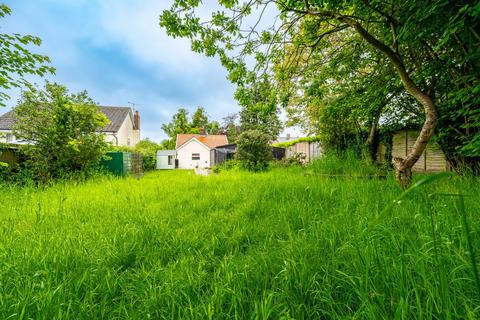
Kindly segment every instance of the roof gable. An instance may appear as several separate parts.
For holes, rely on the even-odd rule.
[[[212,149],[220,145],[224,145],[228,143],[228,140],[226,135],[213,135],[191,134],[179,134],[177,135],[176,144],[176,149],[180,148],[181,146],[185,144],[189,141],[194,138],[199,142],[204,145],[210,149]]]
[[[178,151],[183,148],[194,143],[195,143],[200,146],[204,148],[209,151],[213,148],[211,148],[201,142],[195,137],[193,137],[176,149]]]
[[[127,107],[100,106],[99,108],[101,112],[105,114],[108,119],[110,123],[99,131],[104,132],[118,132],[127,117],[130,117],[133,124],[132,112],[131,114],[131,108]]]

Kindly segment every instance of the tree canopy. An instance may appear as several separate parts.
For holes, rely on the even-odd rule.
[[[77,94],[72,94],[62,85],[47,83],[44,90],[33,88],[23,93],[19,105],[14,109],[15,115],[14,132],[15,136],[30,143],[21,147],[29,159],[25,166],[33,175],[34,179],[43,181],[81,172],[86,172],[97,165],[107,147],[103,134],[96,133],[98,129],[108,124],[108,120],[85,91]]]
[[[180,108],[173,116],[171,122],[162,125],[162,130],[168,135],[169,139],[164,141],[163,145],[165,149],[175,149],[176,136],[179,134],[185,134],[189,133],[196,134],[218,134],[221,130],[219,121],[210,121],[203,107],[198,107],[190,120],[189,117],[189,112],[184,108]]]
[[[326,1],[299,0],[285,1],[277,0],[221,1],[208,18],[205,13],[206,7],[199,1],[174,0],[171,9],[163,11],[159,22],[172,37],[184,37],[191,40],[192,50],[211,56],[217,56],[229,72],[229,79],[238,86],[237,100],[255,96],[260,81],[267,79],[272,88],[271,95],[261,95],[262,105],[281,104],[291,116],[288,120],[290,124],[298,123],[316,130],[323,128],[315,123],[327,119],[347,122],[345,126],[353,126],[368,132],[381,117],[395,121],[397,126],[410,122],[419,123],[421,131],[415,145],[406,157],[396,161],[398,179],[405,184],[409,184],[412,167],[436,132],[436,138],[452,164],[480,156],[475,146],[480,139],[478,106],[480,46],[479,26],[480,4],[465,0],[452,2],[447,0],[425,1],[406,0],[391,2],[382,0]],[[327,111],[332,116],[324,118]],[[325,124],[337,125],[327,120]]]
[[[54,68],[49,66],[50,60],[47,56],[33,53],[29,50],[33,46],[41,46],[41,39],[32,35],[8,34],[0,33],[0,88],[3,88],[0,92],[0,106],[5,106],[5,101],[9,99],[9,95],[4,91],[16,87],[26,87],[30,86],[29,82],[25,79],[25,75],[35,75],[42,76],[54,72]],[[11,13],[10,7],[0,3],[0,20]]]

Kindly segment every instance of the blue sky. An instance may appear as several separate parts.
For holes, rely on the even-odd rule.
[[[41,48],[34,48],[35,52],[49,55],[57,73],[47,78],[65,85],[73,92],[87,90],[92,98],[102,105],[129,106],[128,102],[135,102],[142,115],[142,137],[148,137],[158,141],[165,137],[160,127],[162,123],[168,122],[181,105],[192,111],[198,106],[204,106],[210,117],[218,120],[230,113],[238,112],[239,108],[233,98],[234,86],[230,84],[226,78],[226,73],[216,58],[207,58],[191,52],[188,41],[181,39],[170,39],[158,25],[158,18],[162,10],[169,7],[170,0],[144,0],[140,1],[124,0],[13,0],[3,2],[12,9],[12,14],[1,22],[2,33],[19,33],[39,36],[43,42]],[[7,104],[9,109],[14,106],[19,96],[19,91],[13,91],[11,100]],[[44,80],[33,77],[32,82],[42,85]]]

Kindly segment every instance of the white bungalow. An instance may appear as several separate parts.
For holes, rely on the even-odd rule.
[[[227,144],[228,140],[226,135],[213,135],[191,134],[178,134],[176,141],[176,152],[178,164],[178,168],[181,169],[209,168],[214,164],[211,158],[211,150],[218,146]]]

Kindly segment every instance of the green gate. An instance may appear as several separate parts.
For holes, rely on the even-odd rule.
[[[127,152],[107,152],[106,157],[108,158],[102,160],[102,164],[104,168],[105,168],[110,172],[116,175],[122,176],[130,174],[132,167],[132,158],[131,153]]]

